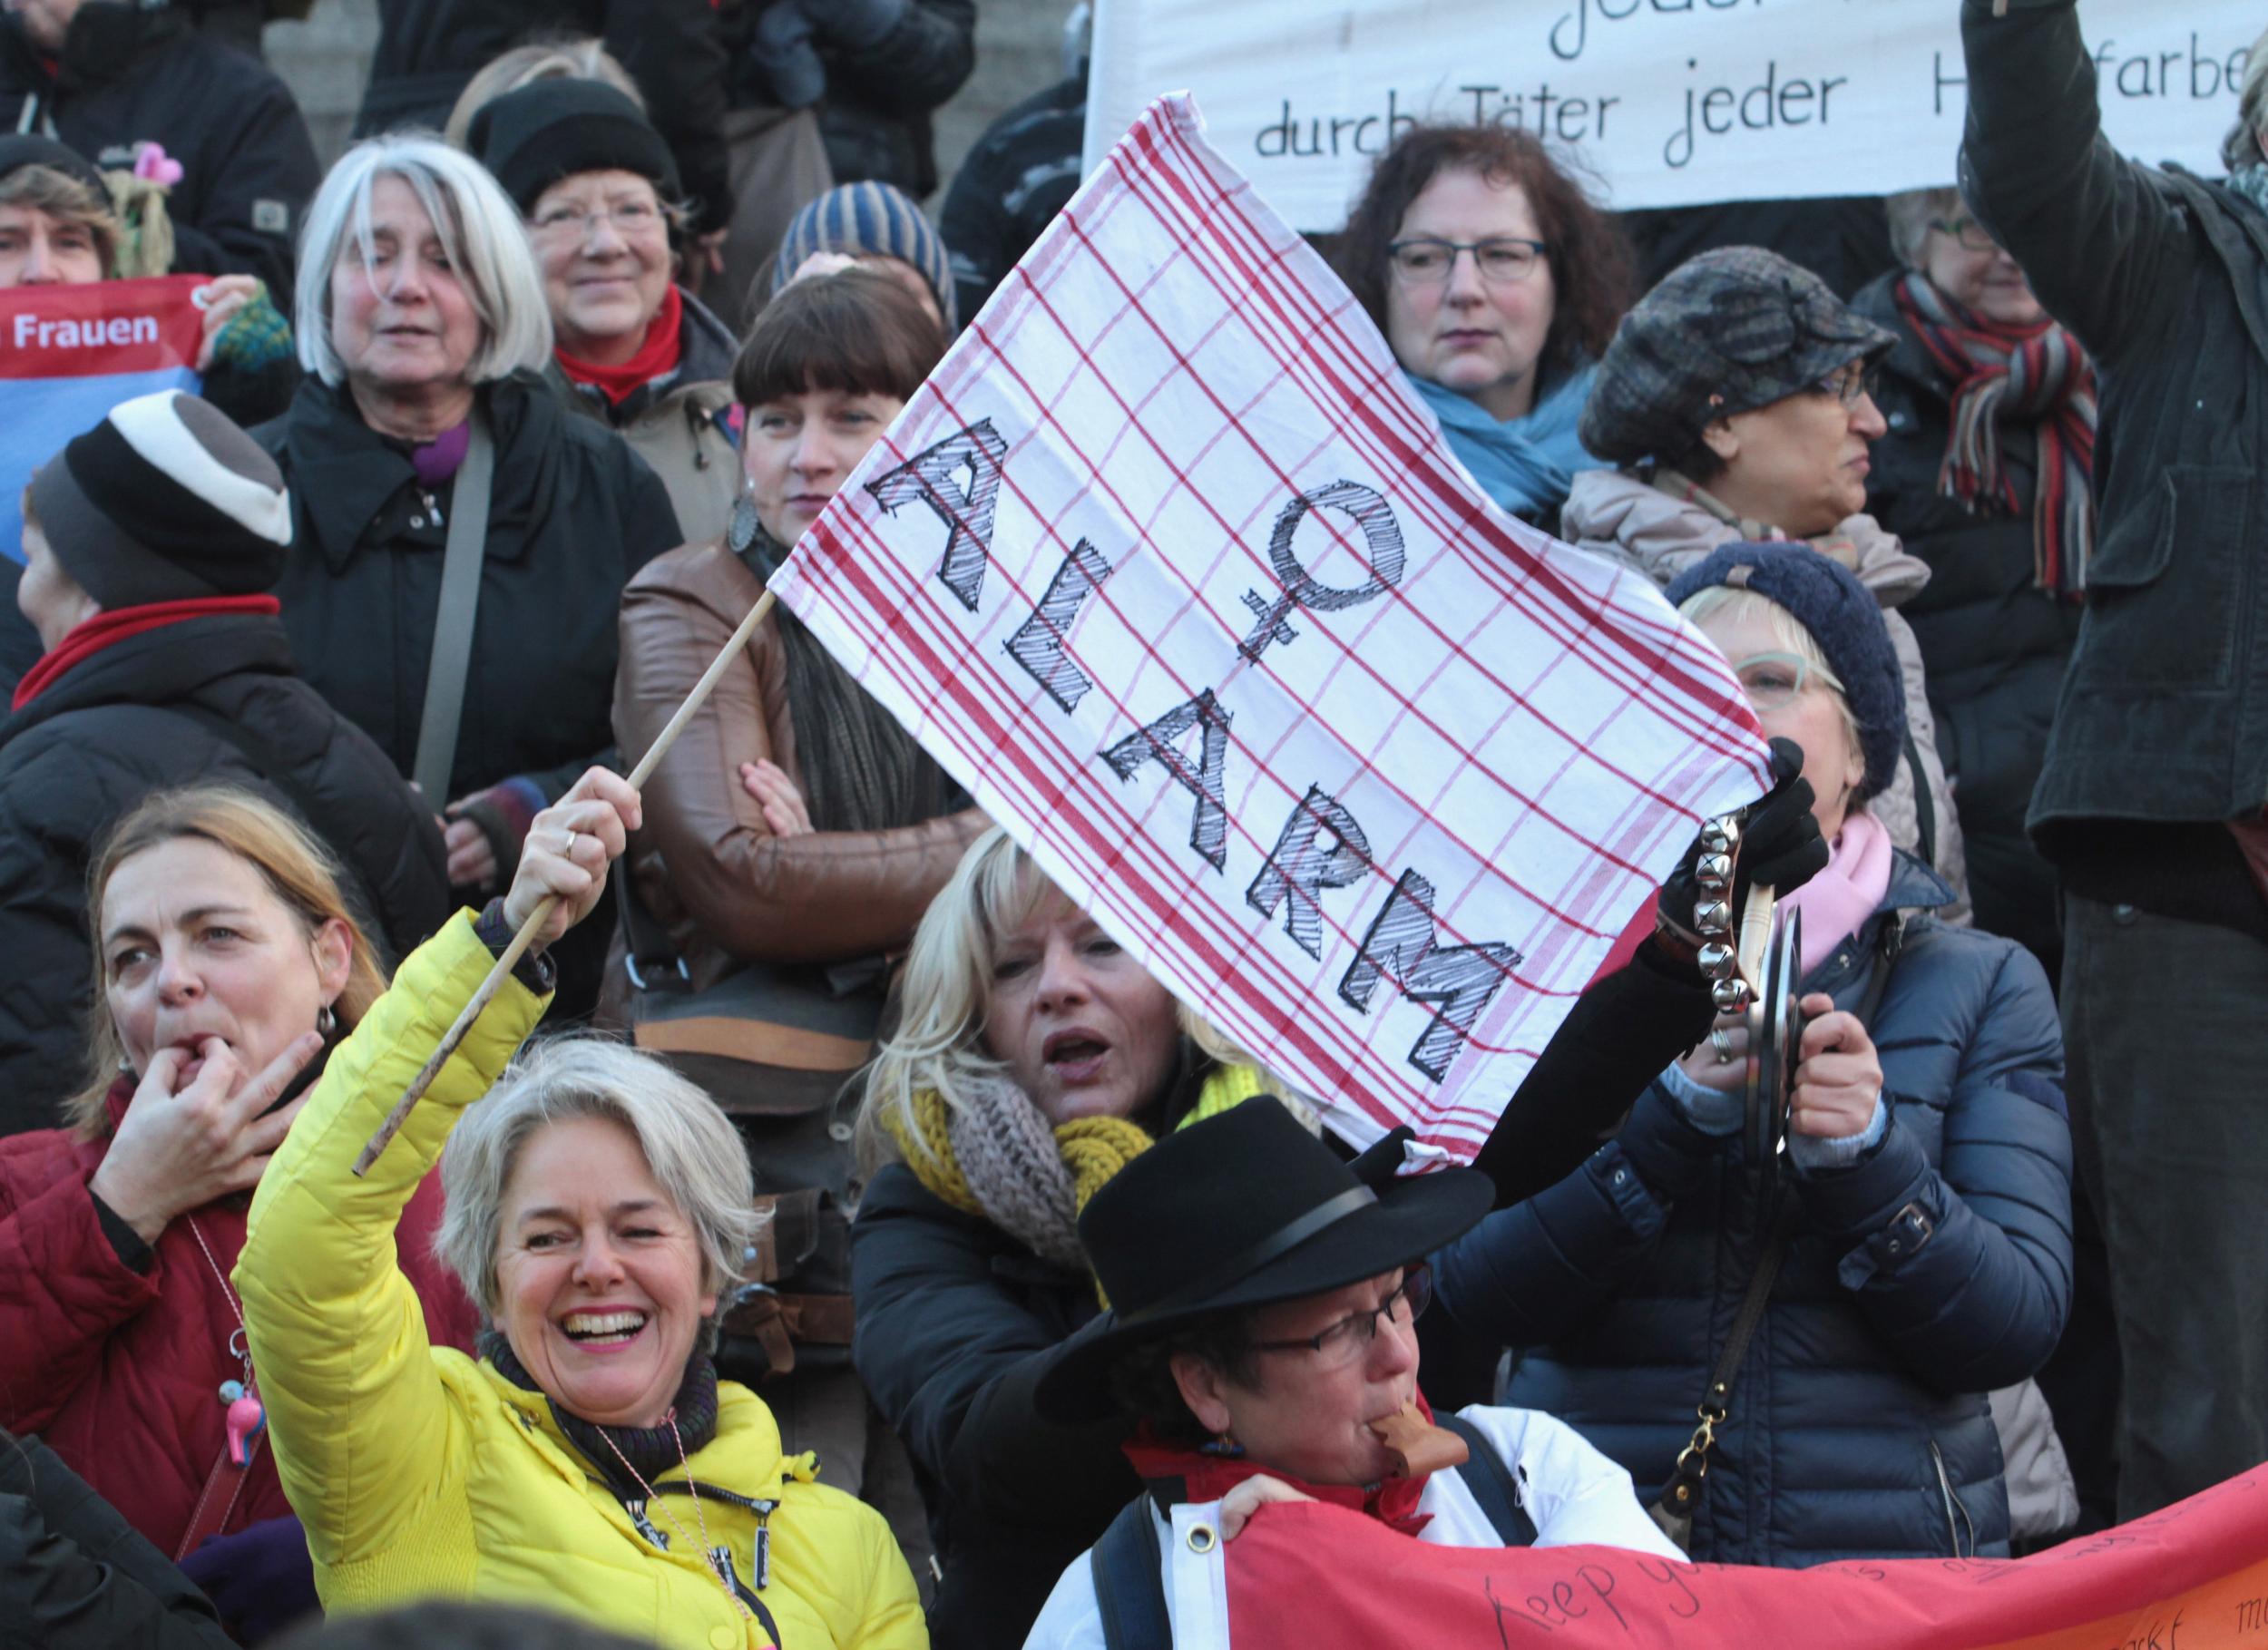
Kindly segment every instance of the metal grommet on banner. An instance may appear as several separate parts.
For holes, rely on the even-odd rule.
[[[1190,1528],[1187,1535],[1186,1541],[1189,1550],[1201,1556],[1208,1554],[1217,1546],[1217,1537],[1212,1527],[1203,1524],[1198,1524]]]

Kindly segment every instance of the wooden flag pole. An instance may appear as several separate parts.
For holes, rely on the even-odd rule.
[[[531,946],[556,903],[556,895],[545,897],[532,912],[375,1134],[363,1147],[353,1166],[353,1174],[362,1177],[389,1143],[479,1017]],[[772,590],[763,591],[627,778],[631,788],[639,791],[715,687],[735,655],[741,651],[776,601]]]

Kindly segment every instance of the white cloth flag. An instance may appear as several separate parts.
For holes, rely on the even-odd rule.
[[[1768,757],[1729,668],[1641,576],[1582,554],[1506,517],[1476,489],[1349,292],[1204,142],[1195,106],[1176,96],[1154,104],[1018,267],[801,542],[774,582],[779,597],[1121,945],[1359,1144],[1404,1122],[1441,1154],[1469,1158],[1621,930],[1708,815],[1755,798],[1768,784]]]

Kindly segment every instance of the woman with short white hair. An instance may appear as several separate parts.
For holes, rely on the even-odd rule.
[[[711,1362],[719,1315],[758,1235],[749,1170],[730,1125],[704,1093],[650,1057],[592,1038],[557,1039],[513,1059],[543,1012],[552,982],[545,947],[593,912],[641,806],[621,777],[595,767],[533,822],[510,891],[476,918],[463,912],[415,954],[337,1052],[263,1177],[235,1274],[280,1479],[304,1525],[324,1606],[334,1613],[378,1609],[432,1596],[546,1602],[573,1616],[670,1647],[777,1646],[913,1650],[927,1642],[912,1575],[880,1515],[818,1479],[813,1456],[787,1454],[768,1408]],[[477,1360],[428,1343],[398,1261],[396,1226],[410,1192],[438,1157],[448,1208],[433,1243],[483,1313]],[[518,930],[545,899],[554,901],[532,959],[518,966],[365,1176],[355,1157]]]
[[[295,329],[308,377],[286,416],[254,432],[280,466],[293,496],[297,542],[277,596],[304,676],[379,744],[443,815],[453,884],[477,898],[509,883],[529,821],[593,760],[610,760],[616,600],[631,573],[682,538],[665,488],[611,430],[568,414],[533,376],[551,356],[551,317],[518,210],[478,162],[431,138],[390,135],[357,145],[329,173],[309,210],[296,295]],[[603,920],[569,943],[560,960],[563,1005],[580,1011],[594,998],[608,925]],[[471,621],[455,643],[436,621],[446,586],[450,613]],[[459,497],[483,493],[486,510],[459,523]]]

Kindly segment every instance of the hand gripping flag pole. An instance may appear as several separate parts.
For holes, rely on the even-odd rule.
[[[390,1112],[357,1156],[352,1169],[357,1177],[365,1175],[396,1134],[531,945],[555,905],[558,896],[551,895],[539,902]],[[774,593],[767,588],[758,598],[627,778],[631,789],[640,791],[697,710],[712,692],[733,657],[745,648],[755,630],[774,606]]]

